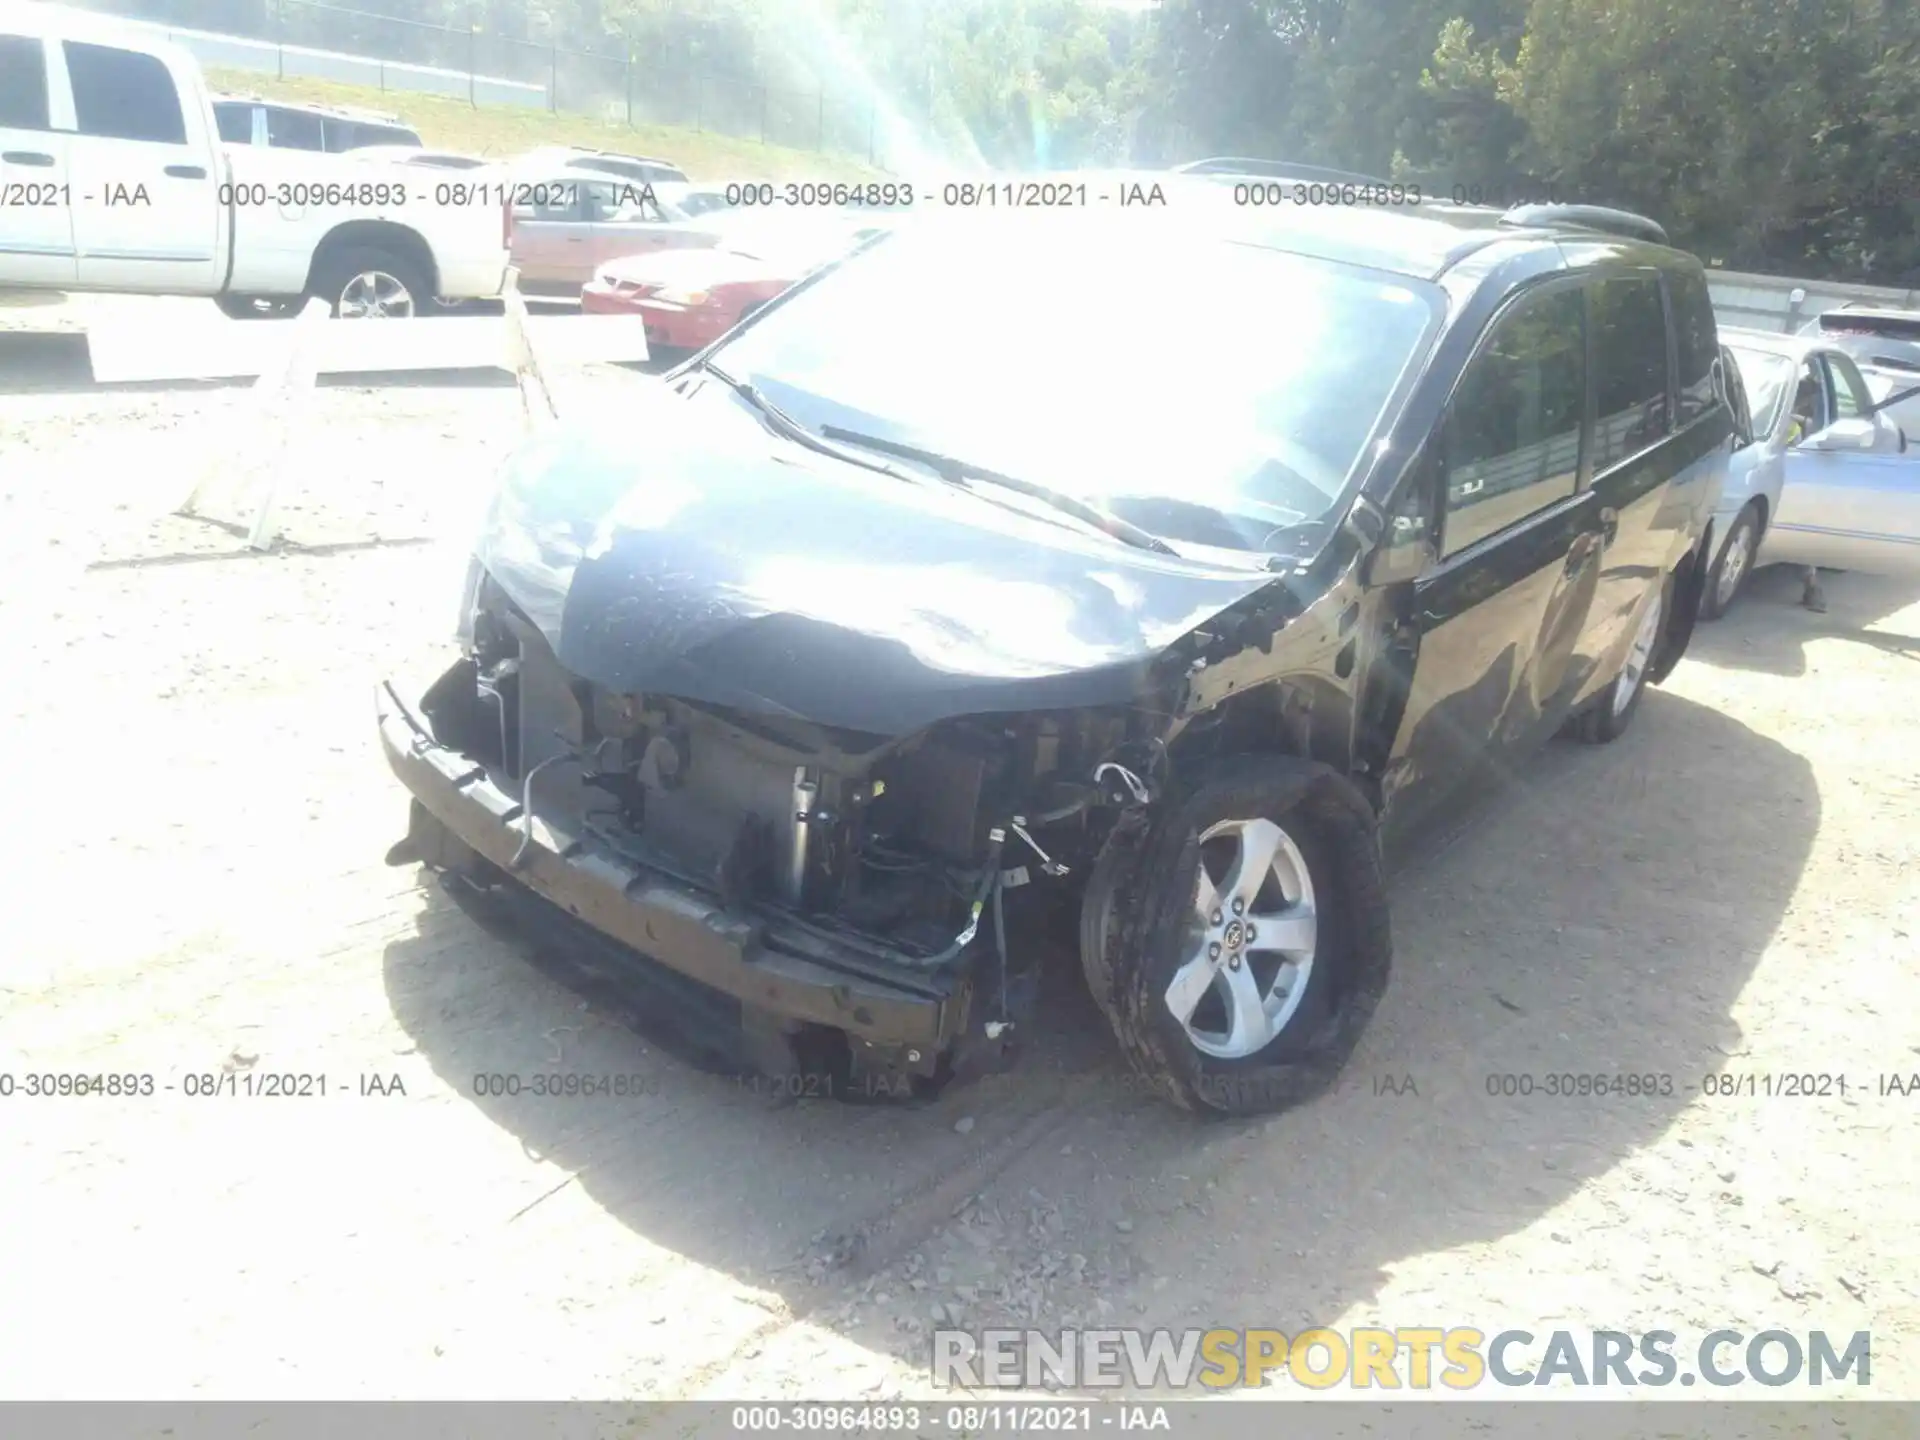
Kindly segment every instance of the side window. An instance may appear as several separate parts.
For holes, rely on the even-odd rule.
[[[322,118],[311,113],[279,106],[266,106],[265,110],[269,147],[321,152],[324,148],[324,132]]]
[[[1603,280],[1590,290],[1593,326],[1596,408],[1594,469],[1608,469],[1658,442],[1668,433],[1667,400],[1667,331],[1658,281],[1649,276]]]
[[[1864,380],[1853,361],[1847,357],[1830,353],[1826,358],[1829,386],[1833,402],[1833,419],[1855,418],[1866,414],[1872,409],[1873,401]]]
[[[1830,423],[1830,411],[1823,370],[1817,360],[1809,359],[1800,367],[1792,404],[1792,420],[1787,438],[1789,444],[1796,444],[1823,429]]]
[[[36,38],[0,33],[0,128],[42,131],[49,130],[48,92],[43,41]]]
[[[1450,555],[1574,493],[1579,467],[1586,382],[1584,307],[1579,289],[1564,288],[1520,301],[1496,322],[1492,334],[1463,375],[1444,420],[1439,453],[1444,482],[1443,554]]]
[[[79,135],[184,145],[186,137],[184,118],[173,79],[163,62],[155,56],[112,47],[65,41],[63,45],[71,86]]]
[[[515,217],[551,223],[567,223],[580,219],[583,213],[591,213],[592,200],[587,193],[587,188],[571,180],[562,179],[534,183],[518,187],[516,197],[526,203],[515,206]]]
[[[214,106],[218,134],[223,142],[238,144],[252,144],[253,106],[246,104],[225,103]]]
[[[1677,354],[1678,424],[1684,426],[1708,411],[1715,401],[1712,370],[1717,353],[1717,333],[1705,274],[1692,268],[1667,272],[1668,291],[1673,311]]]

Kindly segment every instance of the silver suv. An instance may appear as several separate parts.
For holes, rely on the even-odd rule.
[[[323,105],[268,101],[258,97],[216,96],[213,109],[222,142],[336,153],[377,145],[422,146],[421,136],[396,117]]]

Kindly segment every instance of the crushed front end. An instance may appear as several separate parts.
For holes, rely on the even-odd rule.
[[[762,1070],[827,1052],[829,1069],[917,1087],[994,1056],[1033,988],[1036,922],[1063,914],[1119,817],[1148,803],[1193,658],[1183,651],[1201,622],[1273,595],[1272,576],[1242,567],[1206,567],[1012,514],[973,495],[794,453],[722,399],[660,395],[635,405],[650,445],[640,458],[620,430],[566,431],[530,443],[510,465],[484,524],[462,613],[462,658],[418,693],[382,686],[380,726],[389,763],[414,797],[410,831],[389,859],[430,864],[506,894],[528,892],[736,1009]]]
[[[758,1066],[822,1066],[851,1085],[905,1092],[949,1077],[967,1049],[978,1061],[1031,1005],[1033,948],[1009,956],[1007,911],[1022,919],[1053,890],[1078,882],[1117,806],[1134,803],[1127,715],[1107,710],[952,718],[905,737],[869,734],[665,696],[614,692],[564,670],[545,637],[490,580],[480,586],[468,652],[418,695],[386,682],[377,693],[381,738],[391,768],[413,796],[408,836],[389,853],[390,864],[422,862],[484,887],[521,886],[608,938],[734,1002]],[[1091,779],[1104,763],[1108,795]]]

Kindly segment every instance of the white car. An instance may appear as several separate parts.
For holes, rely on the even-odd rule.
[[[507,265],[505,189],[462,174],[405,166],[371,151],[334,154],[222,142],[204,75],[190,54],[114,17],[28,0],[0,0],[0,288],[208,296],[232,314],[270,313],[273,303],[317,295],[344,316],[410,316],[446,303],[499,295]]]
[[[1736,413],[1748,416],[1714,516],[1719,550],[1702,595],[1702,616],[1715,619],[1726,611],[1753,567],[1777,563],[1879,574],[1920,575],[1920,453],[1907,454],[1907,437],[1876,400],[1851,357],[1822,339],[1723,327],[1718,331],[1726,354],[1728,388]],[[1810,575],[1809,599],[1818,596]]]
[[[1854,358],[1876,399],[1888,403],[1887,411],[1913,439],[1920,440],[1920,362],[1920,311],[1849,304],[1822,314],[1802,328],[1802,334],[1816,336]]]

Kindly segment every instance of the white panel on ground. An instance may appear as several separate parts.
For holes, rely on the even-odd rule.
[[[290,321],[230,320],[208,307],[212,313],[159,331],[138,321],[119,323],[106,317],[88,327],[88,344],[94,380],[99,384],[257,377],[284,362]],[[317,375],[489,369],[517,372],[519,357],[503,317],[454,315],[404,320],[326,320],[314,337],[314,368]],[[593,363],[637,363],[649,358],[642,319],[638,316],[538,315],[526,319],[527,336],[547,368]]]

